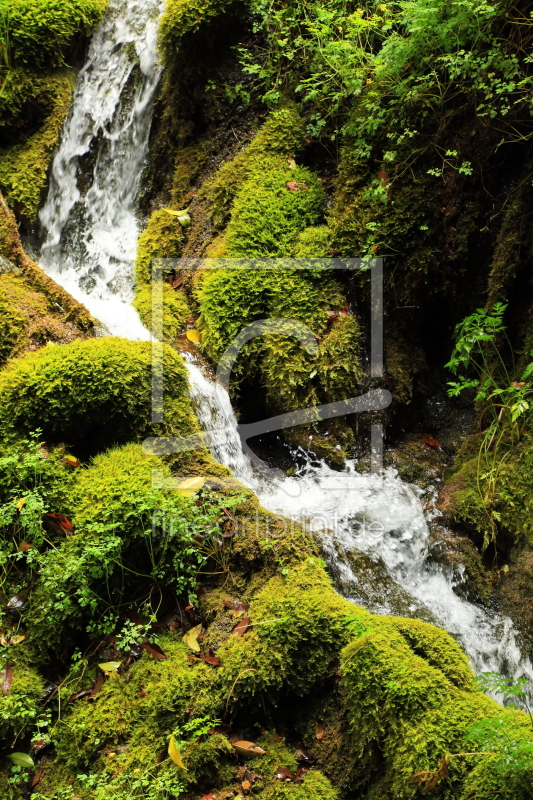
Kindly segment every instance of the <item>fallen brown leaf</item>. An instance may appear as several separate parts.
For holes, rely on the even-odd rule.
[[[286,184],[286,188],[290,191],[294,193],[298,192],[301,190],[308,190],[308,186],[304,183],[295,181],[288,181]]]
[[[323,725],[319,723],[316,726],[315,731],[316,739],[320,741],[324,738],[325,730]]]
[[[152,658],[156,659],[166,659],[167,657],[160,647],[156,643],[144,642],[140,645]]]
[[[105,680],[105,676],[103,672],[99,671],[93,685],[90,695],[90,699],[94,698],[100,691],[104,684]]]
[[[299,765],[293,782],[296,784],[302,784],[303,782],[303,777],[310,771],[309,768],[303,766],[303,765]]]
[[[251,787],[251,785],[249,781],[248,780],[244,780],[241,784],[241,787],[243,791],[245,794],[248,793]]]
[[[440,444],[439,440],[435,439],[431,435],[427,434],[422,434],[422,438],[426,445],[427,445],[434,448],[439,448]]]
[[[279,767],[276,773],[275,777],[279,780],[286,781],[284,782],[289,782],[293,781],[294,777],[288,768],[284,767]]]
[[[220,658],[216,656],[208,655],[207,655],[200,659],[212,666],[221,666],[222,662]]]
[[[72,524],[68,518],[62,514],[50,512],[43,514],[43,521],[46,527],[61,535],[65,535],[73,532],[74,528]]]
[[[246,756],[246,755],[253,756],[263,755],[267,752],[252,742],[244,740],[240,740],[233,744],[234,749],[240,754]]]
[[[92,694],[92,689],[85,689],[80,691],[79,691],[71,696],[68,700],[67,702],[70,703],[82,698],[83,697],[87,696]]]
[[[40,768],[32,777],[29,784],[29,788],[32,789],[40,782],[44,774],[44,769]]]
[[[298,742],[292,745],[293,752],[295,757],[298,762],[313,763],[315,762],[311,755],[304,747],[300,742]]]
[[[225,599],[224,602],[224,606],[229,609],[234,611],[241,612],[248,611],[250,607],[250,603],[244,603],[237,600],[233,600]]]
[[[249,617],[245,617],[235,626],[232,632],[233,635],[242,636],[246,633],[249,627],[250,623]]]

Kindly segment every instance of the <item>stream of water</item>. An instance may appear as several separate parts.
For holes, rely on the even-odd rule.
[[[92,38],[86,63],[78,76],[71,108],[62,132],[58,149],[53,161],[48,196],[39,216],[46,235],[40,258],[41,266],[94,314],[110,333],[134,339],[145,339],[149,336],[131,305],[133,297],[133,264],[139,231],[136,210],[143,166],[147,154],[154,99],[161,73],[156,52],[158,22],[163,0],[111,0],[105,17]]]
[[[151,338],[131,305],[133,290],[133,264],[139,228],[135,213],[143,166],[147,151],[154,98],[160,75],[156,60],[156,37],[160,0],[111,0],[105,19],[93,37],[86,65],[79,75],[72,105],[53,164],[50,189],[39,218],[46,232],[40,262],[46,272],[88,307],[111,333],[133,339]],[[208,378],[191,359],[187,360],[193,401],[213,456],[255,492],[265,508],[289,518],[303,521],[319,538],[339,591],[356,602],[366,602],[360,574],[353,565],[358,556],[365,556],[402,594],[407,613],[431,620],[449,631],[464,647],[476,672],[495,671],[516,677],[523,675],[533,681],[533,666],[521,654],[511,620],[465,601],[453,589],[459,577],[452,570],[431,563],[429,556],[429,529],[416,488],[403,483],[392,469],[380,474],[359,474],[351,461],[341,473],[310,459],[293,479],[253,468],[242,448],[228,392]],[[398,612],[386,589],[370,606],[379,613]]]

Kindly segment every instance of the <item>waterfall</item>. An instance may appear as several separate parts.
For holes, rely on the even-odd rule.
[[[322,544],[323,554],[336,581],[337,588],[346,598],[370,607],[376,614],[399,613],[389,591],[369,604],[366,591],[351,563],[352,557],[363,554],[386,576],[386,582],[402,593],[403,613],[429,620],[452,634],[465,650],[476,673],[492,671],[516,678],[524,676],[533,684],[533,665],[521,653],[512,621],[504,616],[469,602],[453,591],[459,577],[451,568],[431,563],[429,556],[429,529],[417,488],[403,483],[393,468],[378,474],[360,474],[354,461],[348,461],[341,473],[318,461],[308,460],[295,476],[280,480],[254,471],[242,449],[230,400],[225,388],[210,380],[187,358],[193,403],[204,430],[214,432],[206,437],[214,459],[232,468],[233,474],[256,493],[263,507],[270,511],[301,522],[315,532]]]
[[[149,335],[130,304],[133,298],[133,280],[132,269],[139,230],[135,214],[143,166],[147,152],[153,105],[161,71],[157,65],[156,50],[158,21],[162,0],[110,0],[106,15],[92,38],[87,61],[78,76],[71,108],[62,132],[58,150],[53,160],[48,195],[39,217],[46,236],[41,252],[40,266],[78,300],[112,333],[134,339],[147,339]]]
[[[72,104],[53,163],[49,193],[39,218],[47,234],[40,261],[44,269],[85,305],[112,333],[134,339],[150,338],[130,304],[133,292],[132,267],[138,233],[135,211],[151,123],[153,102],[160,74],[156,61],[156,40],[160,0],[111,0],[106,16],[93,37],[86,65],[79,74]],[[234,475],[256,492],[265,509],[302,522],[317,534],[340,593],[380,613],[399,613],[391,588],[401,595],[403,612],[427,619],[448,630],[462,644],[476,672],[495,671],[514,677],[525,675],[533,684],[533,666],[521,654],[510,619],[465,601],[453,591],[457,578],[452,569],[432,564],[429,555],[429,529],[416,488],[403,483],[393,469],[379,474],[359,474],[353,461],[346,464],[342,473],[309,458],[294,478],[255,469],[243,451],[230,399],[225,389],[213,381],[189,358],[187,362],[193,402],[214,458],[231,469]],[[381,575],[381,589],[371,597],[354,563],[364,556],[372,574]]]

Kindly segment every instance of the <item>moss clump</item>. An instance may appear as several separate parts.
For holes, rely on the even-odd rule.
[[[234,269],[209,271],[204,279],[198,294],[201,312],[199,326],[202,331],[202,345],[213,359],[218,360],[226,348],[244,326],[258,319],[296,320],[303,323],[316,335],[321,337],[316,355],[309,354],[297,340],[281,332],[256,339],[244,347],[231,376],[238,382],[245,374],[249,376],[258,370],[272,408],[290,410],[357,394],[362,372],[359,360],[359,327],[356,318],[344,315],[342,289],[330,270],[274,270]],[[287,331],[295,326],[286,322]],[[331,324],[331,317],[341,315]]]
[[[287,255],[290,249],[290,244],[299,232],[317,222],[325,200],[322,187],[315,174],[303,167],[292,169],[281,158],[274,157],[270,159],[264,158],[251,169],[234,202],[231,218],[226,230],[223,255],[234,257],[273,257]]]
[[[167,746],[170,735],[192,717],[225,718],[235,726],[245,725],[243,735],[263,747],[267,754],[249,766],[265,776],[254,785],[254,794],[267,800],[337,799],[348,788],[374,800],[399,800],[421,796],[414,776],[423,771],[436,772],[442,755],[448,753],[449,777],[438,781],[434,796],[449,800],[466,799],[474,784],[481,798],[488,798],[498,775],[494,759],[481,755],[463,757],[466,730],[479,719],[496,720],[501,730],[525,743],[532,738],[526,714],[503,709],[472,686],[472,673],[462,650],[444,631],[417,620],[375,616],[337,596],[318,559],[310,557],[256,588],[249,596],[251,627],[242,637],[230,635],[233,619],[216,651],[222,663],[217,667],[189,659],[180,634],[165,633],[159,640],[167,659],[151,661],[145,653],[138,662],[109,679],[94,702],[78,702],[62,717],[66,725],[57,730],[57,755],[41,784],[44,797],[52,797],[59,786],[68,785],[84,800],[94,800],[96,787],[114,788],[120,800],[131,797],[131,781],[138,775],[153,774],[153,781],[174,780],[192,796],[240,785],[241,779],[232,763],[227,739],[217,733],[202,739],[190,738],[182,753],[187,772],[179,771],[167,758],[156,772],[153,766],[159,751]],[[309,744],[320,768],[307,773],[301,785],[278,782],[273,775],[281,765],[296,772],[295,757],[281,737],[273,733],[257,734],[265,713],[276,708],[292,708],[299,726],[313,730],[318,719],[326,721],[326,736]],[[231,614],[222,602],[227,593],[215,588],[212,608],[204,624],[222,631],[220,616]],[[502,796],[527,798],[528,780],[518,785],[510,779]],[[213,641],[203,641],[202,648],[213,647]],[[79,689],[86,678],[72,685]],[[331,747],[335,735],[343,736]],[[82,776],[90,773],[92,783]]]
[[[142,438],[150,433],[173,431],[181,433],[195,432],[198,428],[190,407],[186,370],[180,357],[168,347],[164,351],[164,368],[166,392],[164,403],[165,424],[153,426],[151,420],[152,353],[150,344],[110,337],[76,342],[62,346],[49,344],[46,348],[10,363],[0,374],[0,418],[5,433],[22,433],[40,428],[52,439],[66,439],[71,443],[96,448],[106,443]]]
[[[43,85],[39,90],[39,101],[51,106],[51,109],[37,131],[31,135],[24,141],[4,150],[0,150],[0,186],[4,192],[7,200],[16,211],[17,215],[32,221],[36,220],[38,209],[47,178],[50,159],[69,108],[75,81],[75,70],[64,70],[43,79],[41,76],[37,81]]]
[[[324,203],[323,189],[315,174],[303,167],[294,167],[294,157],[306,141],[302,120],[290,104],[271,113],[258,133],[248,147],[231,161],[223,165],[213,180],[203,188],[202,192],[209,200],[214,223],[219,226],[226,218],[231,204],[231,218],[225,232],[223,248],[217,254],[235,257],[289,255],[289,245],[301,231],[317,222]]]
[[[12,670],[12,682],[6,694],[0,692],[0,737],[5,740],[10,740],[22,734],[32,728],[39,713],[40,699],[44,689],[44,682],[37,672],[25,663],[26,659],[11,655],[9,663]],[[3,660],[0,669],[1,671],[4,666]]]
[[[191,2],[187,0],[169,0],[160,23],[160,40],[165,60],[168,63],[179,49],[183,37],[189,33],[197,30],[206,21],[221,14],[230,7],[234,0],[195,0]]]
[[[9,28],[9,41],[11,57],[15,66],[50,67],[63,65],[67,49],[78,36],[89,34],[102,18],[107,4],[107,0],[8,0]]]
[[[152,324],[152,272],[154,259],[175,258],[180,256],[183,240],[182,227],[175,217],[163,209],[159,209],[152,214],[146,228],[139,237],[135,267],[136,281],[136,296],[134,304],[144,324],[151,330]],[[187,318],[191,313],[183,292],[164,282],[163,287],[163,328],[165,341],[173,342],[186,325]]]
[[[332,232],[330,228],[326,225],[322,225],[307,228],[298,235],[293,243],[291,255],[295,258],[325,258],[330,256]]]
[[[8,272],[15,274],[21,274],[26,286],[44,295],[49,303],[49,307],[59,311],[63,322],[73,324],[80,334],[91,335],[93,331],[94,321],[85,307],[71,296],[26,255],[22,247],[18,226],[15,216],[10,210],[0,193],[0,256],[9,261]]]
[[[198,197],[207,199],[214,225],[219,229],[229,217],[232,205],[238,192],[253,170],[257,171],[264,158],[267,163],[272,159],[280,159],[276,164],[284,169],[289,165],[287,159],[296,155],[305,144],[305,130],[302,119],[294,107],[289,104],[270,113],[251,143],[231,160],[221,165],[213,179],[202,186]]]
[[[326,777],[318,771],[313,770],[307,773],[304,777],[301,785],[297,785],[279,782],[273,784],[260,794],[266,800],[338,800],[339,794]]]
[[[179,334],[185,328],[191,312],[183,293],[164,283],[163,288],[163,335],[164,341],[171,343],[175,342]],[[145,286],[137,290],[136,297],[133,304],[137,310],[142,321],[148,330],[152,330],[153,318],[153,295],[151,286]]]
[[[355,784],[364,785],[372,782],[367,797],[395,800],[420,796],[413,776],[425,770],[436,772],[442,754],[459,754],[470,750],[463,740],[468,728],[481,718],[499,719],[509,735],[518,730],[520,737],[529,736],[526,716],[518,712],[504,711],[487,697],[470,686],[472,674],[464,656],[448,635],[421,621],[377,617],[341,654],[341,665],[344,700],[351,738],[357,745],[358,760],[353,779]],[[475,762],[460,756],[449,760],[450,777],[440,784],[436,796],[444,798],[466,797],[464,781],[471,786],[468,774],[472,768],[490,773],[490,767],[482,755]],[[477,788],[480,797],[487,797],[484,779]],[[385,760],[380,763],[379,752]]]
[[[74,324],[64,321],[63,316],[45,295],[29,288],[21,275],[5,273],[0,276],[0,365],[10,358],[19,355],[30,347],[35,348],[42,346],[49,341],[67,343],[79,336],[79,331]]]
[[[496,545],[507,549],[514,544],[524,545],[533,543],[533,531],[531,521],[533,510],[533,485],[531,467],[533,456],[533,440],[526,431],[523,439],[511,453],[507,447],[501,447],[491,457],[490,469],[486,464],[485,459],[476,452],[481,444],[480,436],[472,437],[465,442],[458,455],[458,470],[445,485],[441,494],[441,508],[451,520],[458,523],[490,540],[492,532],[496,531]]]
[[[176,258],[180,256],[183,239],[182,228],[176,217],[170,214],[162,208],[152,214],[146,228],[139,236],[135,267],[136,283],[139,288],[152,283],[152,260],[160,258]]]

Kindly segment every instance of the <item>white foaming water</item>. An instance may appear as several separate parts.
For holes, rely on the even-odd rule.
[[[356,471],[354,462],[348,462],[343,472],[333,470],[321,462],[309,462],[297,477],[280,479],[254,470],[242,448],[229,396],[223,387],[206,377],[199,368],[187,360],[193,400],[200,422],[208,433],[207,440],[215,460],[229,467],[237,478],[254,490],[266,509],[306,524],[320,535],[325,556],[336,578],[339,590],[348,598],[358,602],[358,579],[350,564],[350,553],[363,553],[384,565],[390,577],[411,599],[410,613],[430,619],[450,632],[463,646],[476,673],[494,671],[515,678],[526,676],[533,684],[533,666],[521,653],[511,619],[472,604],[457,595],[453,589],[458,577],[452,570],[429,562],[429,530],[417,489],[402,482],[394,469],[389,469],[380,474],[361,474]],[[394,609],[384,602],[377,611],[392,614]]]
[[[134,285],[132,270],[139,230],[135,213],[143,165],[147,152],[153,105],[161,71],[157,64],[156,46],[158,21],[161,10],[161,0],[111,0],[104,19],[92,38],[87,62],[78,76],[71,109],[63,129],[58,151],[53,161],[48,196],[39,216],[46,235],[39,260],[42,268],[89,309],[111,333],[133,339],[149,339],[150,335],[131,306]]]
[[[91,310],[110,332],[131,339],[151,338],[130,304],[133,292],[132,267],[138,233],[135,209],[151,123],[153,101],[160,73],[156,63],[156,39],[160,0],[111,0],[106,16],[92,40],[87,63],[79,75],[73,102],[53,165],[49,195],[39,217],[47,232],[41,263],[48,273]],[[476,672],[495,671],[514,677],[525,675],[533,683],[533,666],[521,656],[511,620],[468,603],[452,591],[457,577],[451,569],[431,564],[429,556],[429,530],[416,489],[401,482],[394,470],[379,474],[358,474],[352,461],[340,473],[319,462],[310,462],[294,479],[281,475],[278,470],[254,470],[242,447],[230,399],[224,388],[211,380],[188,359],[192,398],[213,456],[256,492],[265,508],[305,524],[321,536],[324,552],[342,594],[360,603],[360,577],[352,566],[354,554],[363,554],[386,571],[387,582],[401,588],[413,615],[431,619],[454,635],[464,647]],[[372,609],[384,613],[395,612],[385,592],[379,606]]]

